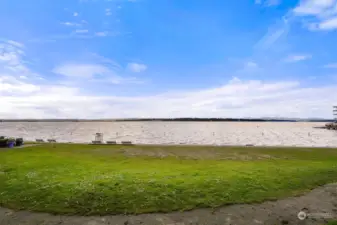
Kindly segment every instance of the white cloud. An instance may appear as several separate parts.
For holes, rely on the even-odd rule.
[[[76,12],[74,12],[73,15],[75,17],[77,17],[79,14]]]
[[[0,42],[0,99],[8,95],[13,96],[19,96],[21,97],[39,91],[40,89],[37,85],[30,83],[23,82],[22,80],[26,80],[35,81],[40,77],[26,66],[26,62],[24,48],[24,44],[11,40]]]
[[[8,53],[4,52],[4,53],[0,55],[0,61],[4,61],[8,62],[12,64],[12,63],[17,61],[18,59],[17,60],[17,55],[15,53],[11,52]]]
[[[295,62],[307,60],[311,58],[313,56],[306,54],[297,54],[295,55],[290,55],[284,60],[287,62]]]
[[[297,7],[295,7],[293,11],[296,16],[306,17],[310,17],[314,20],[307,24],[308,29],[313,31],[320,30],[332,30],[337,29],[337,0],[302,0]]]
[[[268,31],[258,42],[255,47],[259,49],[267,49],[274,45],[275,43],[288,33],[288,25],[286,21],[281,21],[281,24],[278,24],[274,27],[268,30]]]
[[[52,70],[53,73],[61,75],[65,77],[69,80],[75,80],[76,82],[85,80],[85,82],[90,82],[91,84],[96,83],[122,84],[132,83],[134,84],[138,83],[139,84],[143,83],[143,81],[133,77],[125,77],[121,76],[121,69],[119,65],[112,61],[103,57],[93,55],[93,60],[98,59],[95,61],[99,61],[102,63],[67,63],[60,65],[56,67]]]
[[[7,43],[13,46],[20,48],[24,48],[24,44],[20,43],[16,41],[10,40],[8,40]]]
[[[267,1],[266,5],[267,3],[267,6],[276,6],[280,4],[281,4],[281,0],[271,0]]]
[[[276,6],[280,4],[281,2],[281,0],[255,0],[255,4],[260,4],[258,5],[262,4],[267,7]]]
[[[305,15],[322,15],[334,6],[336,2],[336,0],[301,0],[298,6],[296,7],[295,7],[294,11],[296,14]]]
[[[78,23],[68,22],[63,22],[60,24],[67,26],[80,26],[82,25]]]
[[[76,32],[74,33],[88,33],[89,31],[85,29],[82,30],[78,29],[74,31]]]
[[[107,32],[97,32],[96,31],[95,36],[101,37],[103,37],[107,36]]]
[[[26,75],[32,77],[32,76],[36,76],[36,74],[32,72],[27,68],[26,63],[24,49],[24,45],[21,43],[15,41],[9,40],[8,41],[4,41],[0,42],[0,72],[12,73],[16,73],[22,75]]]
[[[252,74],[252,72],[255,72],[259,70],[260,69],[258,64],[255,62],[251,60],[249,60],[247,61],[239,62],[240,67],[241,68],[236,71],[236,74]],[[236,80],[234,79],[230,82],[234,82]]]
[[[182,117],[186,116],[201,117],[264,117],[268,116],[291,117],[331,117],[331,104],[337,101],[337,95],[325,95],[335,90],[337,86],[330,86],[311,88],[302,88],[298,82],[264,82],[251,80],[243,81],[236,78],[221,86],[195,91],[186,91],[137,97],[129,97],[117,96],[112,94],[103,96],[88,95],[81,93],[79,88],[58,86],[50,87],[46,86],[21,88],[24,84],[16,84],[16,90],[27,90],[24,99],[18,96],[9,95],[1,97],[3,107],[0,108],[0,117],[5,118],[109,118],[136,117]],[[6,89],[15,88],[11,86]]]
[[[119,33],[108,31],[98,31],[100,32],[95,32],[94,35],[94,37],[108,37],[108,36],[110,37],[119,35]]]
[[[333,17],[335,18],[328,19],[320,23],[319,23],[318,27],[322,30],[330,30],[337,29],[337,17]]]
[[[111,118],[134,117],[185,117],[189,116],[198,117],[264,117],[268,116],[291,117],[331,117],[331,105],[337,101],[337,95],[329,95],[325,93],[331,93],[337,89],[337,85],[333,84],[324,86],[302,87],[301,83],[294,81],[274,81],[264,82],[257,80],[242,80],[234,78],[216,87],[206,88],[192,91],[186,90],[171,92],[162,91],[158,93],[140,96],[131,93],[126,96],[121,95],[112,88],[107,92],[92,92],[91,86],[102,87],[100,82],[121,83],[136,83],[140,81],[136,78],[124,77],[119,72],[124,70],[109,59],[99,56],[94,57],[88,60],[92,63],[65,63],[55,67],[54,72],[61,75],[65,82],[74,81],[66,85],[57,85],[62,82],[53,80],[53,85],[30,78],[34,72],[24,63],[27,52],[11,43],[5,42],[0,45],[3,59],[0,63],[0,97],[1,101],[0,118]],[[23,73],[19,70],[10,70],[5,67],[19,66],[23,66],[28,73]],[[255,66],[254,61],[248,61],[247,66]],[[84,81],[87,86],[82,86]]]
[[[147,68],[148,67],[144,64],[134,63],[130,63],[127,65],[127,69],[133,72],[137,73],[145,71]]]
[[[70,77],[89,78],[93,78],[94,76],[108,74],[113,72],[108,68],[104,66],[97,64],[84,64],[68,63],[70,64],[65,64],[57,67],[53,69],[53,72],[62,75]]]
[[[323,67],[326,68],[334,68],[332,69],[336,68],[337,70],[337,63],[330,63],[332,64],[328,64]]]
[[[245,63],[245,68],[254,68],[252,69],[257,68],[258,68],[258,64],[254,62],[250,61]]]
[[[108,16],[112,15],[111,11],[112,10],[108,8],[106,9],[105,10],[105,15]]]
[[[78,29],[74,30],[70,33],[63,34],[53,35],[47,38],[36,38],[28,40],[30,42],[35,42],[39,43],[56,42],[57,40],[72,39],[90,39],[100,37],[112,37],[120,35],[120,33],[116,32],[109,31],[89,32],[89,30],[85,29]]]
[[[10,94],[25,94],[34,92],[40,90],[38,86],[31,84],[22,82],[18,80],[15,77],[3,75],[0,78],[0,96],[5,93]]]

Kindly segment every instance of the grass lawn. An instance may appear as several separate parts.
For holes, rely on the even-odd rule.
[[[300,194],[320,185],[337,181],[337,149],[301,148],[231,147],[179,146],[119,146],[68,144],[44,144],[18,149],[0,149],[0,205],[10,208],[66,214],[97,215],[127,213],[166,212],[177,210],[187,210],[200,207],[215,207],[227,204],[258,202],[271,199],[276,199]]]
[[[335,221],[331,221],[326,225],[337,225],[337,220]]]

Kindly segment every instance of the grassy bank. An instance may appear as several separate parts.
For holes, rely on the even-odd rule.
[[[337,225],[337,220],[333,221],[331,221],[326,225]]]
[[[154,146],[102,146],[71,144],[44,144],[20,149],[0,150],[0,205],[16,209],[25,209],[55,213],[78,214],[86,215],[91,214],[143,213],[148,212],[167,212],[175,210],[186,210],[201,207],[215,207],[226,204],[258,202],[270,199],[276,199],[300,194],[317,186],[337,181],[337,149],[283,148],[212,147]]]

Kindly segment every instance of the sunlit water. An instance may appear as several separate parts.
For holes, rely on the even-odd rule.
[[[104,141],[115,140],[118,142],[123,141],[129,141],[140,144],[189,144],[212,145],[245,145],[249,144],[275,146],[275,145],[290,146],[322,146],[337,147],[337,131],[313,128],[324,125],[324,123],[314,123],[296,122],[298,123],[284,122],[280,123],[276,122],[4,122],[0,124],[0,135],[22,137],[26,140],[45,139],[55,139],[59,142],[65,142],[86,143],[94,140],[94,134],[98,132],[104,133]]]

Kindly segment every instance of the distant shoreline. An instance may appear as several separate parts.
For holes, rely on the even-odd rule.
[[[331,122],[335,121],[331,119],[276,119],[259,119],[241,118],[243,119],[237,118],[148,118],[144,119],[136,118],[134,119],[0,119],[0,122]]]

